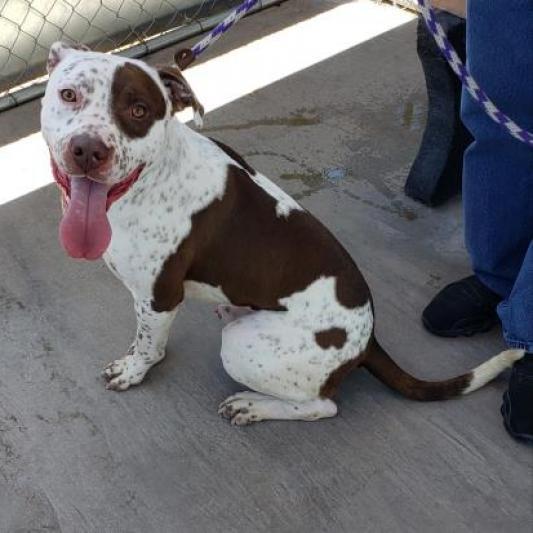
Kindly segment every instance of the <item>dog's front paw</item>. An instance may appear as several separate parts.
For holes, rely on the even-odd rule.
[[[127,390],[132,385],[139,384],[143,379],[149,369],[152,365],[148,364],[138,356],[132,355],[126,355],[124,358],[116,360],[108,365],[104,370],[102,374],[108,382],[106,388],[110,390],[121,391]]]

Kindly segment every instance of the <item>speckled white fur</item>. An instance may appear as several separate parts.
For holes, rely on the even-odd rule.
[[[42,130],[53,156],[59,165],[63,164],[63,148],[72,135],[82,132],[96,133],[115,148],[117,158],[109,177],[110,183],[119,181],[141,163],[147,164],[138,181],[107,213],[112,229],[112,240],[104,257],[111,270],[120,278],[133,294],[137,319],[137,334],[126,356],[110,364],[104,372],[112,389],[123,390],[141,381],[149,368],[163,358],[170,327],[177,311],[158,313],[153,310],[151,304],[154,283],[166,260],[191,232],[193,215],[224,196],[228,164],[238,164],[212,142],[170,116],[170,103],[167,98],[167,117],[154,125],[145,137],[133,140],[126,137],[114,123],[109,114],[110,90],[115,69],[127,62],[132,62],[144,69],[165,93],[156,71],[143,63],[115,56],[61,49],[64,57],[54,69],[43,101]],[[319,390],[333,370],[363,353],[371,335],[373,319],[370,303],[355,309],[347,309],[338,302],[335,288],[336,278],[323,277],[310,284],[306,289],[283,299],[280,303],[288,309],[283,312],[262,311],[241,313],[223,329],[221,354],[225,369],[237,381],[261,393],[251,397],[249,393],[235,395],[221,406],[222,413],[239,425],[270,418],[311,420],[336,414],[336,406],[332,401],[319,399]],[[266,178],[258,174],[250,178],[277,201],[273,217],[287,217],[291,211],[302,209],[294,200]],[[220,288],[192,282],[185,282],[185,297],[199,297],[218,302],[229,302]],[[347,342],[340,348],[321,348],[314,339],[315,332],[341,327],[347,334]],[[77,110],[64,106],[57,96],[61,88],[73,86],[84,94],[84,108]],[[247,411],[240,405],[245,400]]]
[[[287,308],[286,312],[261,311],[248,314],[229,323],[223,330],[221,355],[225,370],[236,380],[261,393],[289,400],[303,401],[317,398],[321,387],[333,371],[344,363],[355,358],[364,351],[371,335],[373,324],[370,302],[360,308],[348,309],[339,304],[335,295],[335,278],[329,277],[317,280],[306,289],[282,300],[281,304]],[[315,332],[341,327],[347,332],[347,340],[342,348],[320,348],[315,339]]]

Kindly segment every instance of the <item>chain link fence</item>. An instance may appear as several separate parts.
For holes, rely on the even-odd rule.
[[[243,0],[0,0],[0,111],[4,110],[42,95],[44,88],[45,63],[50,45],[57,40],[65,40],[83,43],[98,51],[117,51],[130,57],[140,57],[210,29],[224,17],[228,11],[235,8]],[[284,0],[260,0],[251,12],[279,3]],[[416,0],[388,0],[399,6],[416,9]]]
[[[43,87],[27,87],[34,81],[45,75],[45,63],[50,45],[58,39],[84,43],[93,49],[101,51],[119,50],[130,57],[138,57],[210,28],[229,10],[239,4],[241,0],[0,0],[0,111],[38,96]]]

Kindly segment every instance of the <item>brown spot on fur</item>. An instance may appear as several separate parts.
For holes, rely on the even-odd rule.
[[[166,261],[154,284],[152,307],[157,312],[172,310],[183,299],[183,281],[190,280],[220,287],[233,305],[249,306],[254,309],[285,310],[279,300],[304,289],[322,276],[337,277],[341,304],[352,307],[364,305],[371,297],[366,283],[350,256],[323,225],[306,211],[292,210],[287,217],[278,217],[276,213],[277,201],[256,184],[244,170],[234,165],[228,165],[227,185],[223,198],[215,201],[192,217],[192,228],[189,235]]]
[[[163,93],[154,80],[141,68],[131,63],[127,63],[117,68],[114,74],[111,92],[112,96],[111,103],[111,112],[121,131],[131,138],[141,138],[147,135],[156,120],[160,120],[164,118],[166,110],[166,105]],[[131,111],[132,105],[141,103],[147,110],[145,116],[139,119],[132,116]]]
[[[334,327],[327,330],[320,331],[315,333],[315,341],[321,348],[326,349],[333,347],[338,349],[342,348],[345,344],[347,339],[347,333],[345,329],[339,328]]]
[[[367,302],[370,298],[370,294],[366,283],[363,277],[356,267],[355,267],[359,276],[354,276],[353,269],[347,268],[337,275],[336,290],[337,298],[341,305],[347,308],[352,309],[359,307]],[[361,297],[365,294],[365,298]]]

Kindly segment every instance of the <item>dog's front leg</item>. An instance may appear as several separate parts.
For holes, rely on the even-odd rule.
[[[122,391],[141,382],[149,369],[164,358],[170,328],[177,311],[177,307],[171,311],[165,312],[157,312],[152,309],[151,300],[136,300],[135,307],[137,318],[137,328],[136,337],[126,355],[107,366],[103,373],[104,377],[108,380],[107,389]]]

